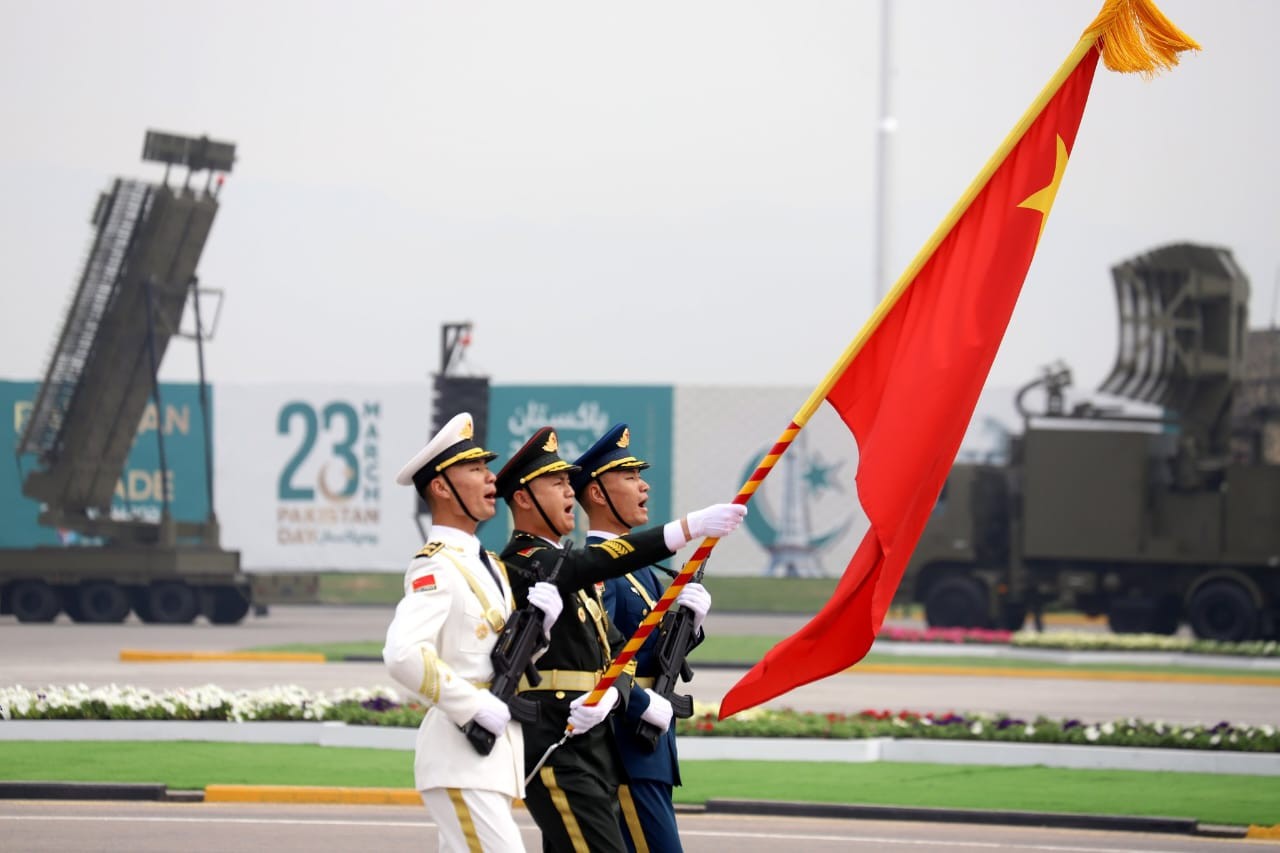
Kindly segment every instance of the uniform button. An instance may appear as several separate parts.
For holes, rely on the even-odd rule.
[[[556,691],[554,695],[556,699],[563,699],[566,697],[566,693],[563,691]]]

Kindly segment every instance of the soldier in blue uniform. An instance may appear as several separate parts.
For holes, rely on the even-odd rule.
[[[657,653],[660,638],[656,630],[638,651],[632,696],[624,714],[614,716],[616,743],[628,782],[619,786],[623,836],[631,853],[651,851],[682,851],[672,799],[672,788],[680,783],[672,705],[666,698],[650,689],[658,672]],[[574,463],[579,469],[570,476],[576,497],[589,517],[588,544],[604,543],[648,523],[648,486],[640,473],[650,465],[632,454],[627,424],[616,424]],[[667,587],[657,570],[675,574],[663,566],[645,566],[606,581],[603,598],[609,617],[621,633],[631,637]],[[703,639],[701,624],[710,606],[710,595],[701,584],[689,582],[674,602],[694,613],[696,643]],[[655,748],[636,734],[641,721],[662,730]]]
[[[616,791],[622,773],[610,729],[600,725],[616,705],[649,704],[647,691],[632,690],[631,677],[624,673],[593,707],[584,702],[626,640],[609,621],[597,587],[605,581],[668,557],[695,538],[729,535],[740,523],[746,507],[720,503],[665,524],[584,548],[561,550],[560,539],[574,530],[574,497],[569,478],[576,469],[558,455],[558,439],[552,427],[542,427],[510,459],[497,476],[497,491],[511,509],[514,533],[500,555],[508,568],[517,606],[523,606],[531,590],[558,561],[560,567],[553,581],[563,601],[563,614],[551,628],[550,645],[536,664],[541,680],[535,685],[522,679],[520,695],[539,704],[538,721],[523,726],[525,765],[533,775],[526,786],[525,803],[542,833],[544,851],[592,851],[596,853],[624,853]],[[548,750],[560,740],[569,725],[574,736],[548,754]],[[533,772],[545,754],[546,762]]]

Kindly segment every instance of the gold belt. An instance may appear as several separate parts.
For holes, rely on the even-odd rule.
[[[540,671],[541,681],[536,687],[528,683],[527,676],[522,676],[517,691],[519,693],[534,691],[571,691],[586,692],[594,689],[604,671],[583,671],[551,670],[549,671]]]
[[[635,677],[633,681],[635,685],[645,689],[652,689],[655,683],[656,679],[655,677]]]

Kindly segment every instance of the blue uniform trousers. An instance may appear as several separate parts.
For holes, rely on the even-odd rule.
[[[630,853],[679,853],[683,850],[678,831],[672,799],[672,785],[657,781],[640,779],[632,781],[619,787],[624,840]]]

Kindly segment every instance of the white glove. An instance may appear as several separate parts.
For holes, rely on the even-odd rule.
[[[645,692],[649,695],[649,707],[641,714],[641,719],[665,732],[669,728],[673,715],[672,703],[660,694],[646,688]]]
[[[742,504],[714,504],[702,510],[691,512],[683,518],[668,522],[664,527],[664,542],[673,553],[695,539],[711,536],[722,537],[736,530],[748,510]]]
[[[480,695],[481,705],[472,719],[478,724],[496,736],[502,736],[511,718],[509,707],[488,690],[481,690]]]
[[[584,733],[604,720],[620,698],[616,687],[610,686],[596,705],[591,706],[584,704],[590,692],[583,694],[571,701],[568,723],[572,730],[571,735],[576,736]]]
[[[711,596],[704,586],[695,582],[689,582],[681,591],[674,602],[693,613],[694,632],[696,633],[700,630],[711,605]]]
[[[748,511],[744,505],[730,503],[713,505],[704,509],[689,513],[687,517],[691,540],[697,538],[726,536],[736,530]]]
[[[552,627],[561,613],[563,606],[563,602],[556,586],[548,582],[543,581],[534,584],[530,589],[528,595],[528,601],[543,612],[543,628],[544,636],[549,640]]]

